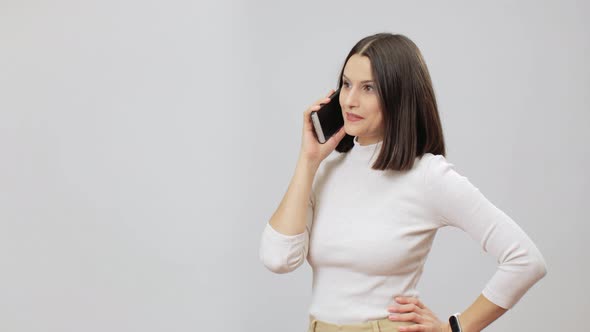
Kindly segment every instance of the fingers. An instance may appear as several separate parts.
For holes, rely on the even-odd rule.
[[[338,142],[343,138],[346,133],[343,125],[335,134],[334,134],[328,139],[331,140],[337,140]]]
[[[396,302],[400,303],[401,304],[413,304],[420,308],[422,308],[423,309],[427,307],[417,298],[415,297],[408,297],[400,296],[395,298]]]
[[[303,115],[308,117],[311,113],[312,111],[316,111],[320,109],[321,107],[320,105],[316,104],[315,104],[311,106],[306,110],[305,111]]]
[[[393,321],[412,322],[416,324],[407,326],[402,326],[397,329],[400,331],[418,331],[429,332],[440,331],[440,327],[441,323],[431,310],[426,307],[417,297],[405,296],[399,296],[394,299],[400,305],[392,305],[388,307],[388,311],[392,313],[388,318]]]
[[[393,313],[397,313],[414,312],[414,311],[418,312],[422,312],[423,309],[417,306],[416,304],[411,303],[409,304],[395,306],[388,308],[388,311]]]
[[[336,90],[330,89],[328,95],[327,93],[326,97],[320,99],[315,103],[321,105],[328,103],[330,101],[330,97],[334,92]]]
[[[326,97],[318,99],[317,101],[304,112],[305,115],[309,114],[313,111],[316,111],[320,109],[322,105],[328,103],[330,100],[329,96],[330,97],[334,91],[332,88],[329,93],[328,93]]]
[[[414,312],[409,312],[411,313],[394,314],[389,316],[391,320],[398,321],[407,322],[422,323],[426,320],[420,315]]]
[[[330,97],[335,90],[331,89],[329,93],[328,93],[326,97],[319,99],[311,106],[306,110],[303,113],[304,120],[304,124],[311,126],[311,121],[310,116],[311,112],[316,111],[320,109],[322,105],[328,103],[330,100],[329,96]]]

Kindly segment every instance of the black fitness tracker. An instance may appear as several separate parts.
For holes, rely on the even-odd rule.
[[[463,331],[460,324],[459,319],[459,317],[460,313],[457,313],[451,316],[450,315],[449,321],[451,329],[452,332],[461,332]]]

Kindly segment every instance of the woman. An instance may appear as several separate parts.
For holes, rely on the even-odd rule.
[[[259,257],[266,267],[277,273],[291,272],[307,259],[313,270],[313,287],[309,331],[480,331],[517,303],[529,288],[546,274],[545,261],[536,246],[515,222],[485,198],[467,178],[458,174],[446,159],[443,134],[429,72],[417,46],[405,36],[380,33],[360,40],[347,55],[339,80],[340,96],[344,126],[324,144],[319,144],[314,134],[309,114],[330,98],[322,98],[305,111],[301,148],[294,176],[284,197],[263,231]],[[437,230],[448,225],[461,228],[499,261],[498,269],[473,304],[461,313],[440,321],[418,297],[416,287]]]

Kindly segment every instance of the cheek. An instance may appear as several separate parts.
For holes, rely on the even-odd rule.
[[[372,117],[376,123],[377,121],[379,124],[382,120],[382,112],[380,108],[379,104],[377,101],[373,101],[370,106],[371,110]]]

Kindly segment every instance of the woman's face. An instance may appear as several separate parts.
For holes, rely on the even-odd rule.
[[[350,57],[346,64],[343,72],[342,83],[339,100],[343,112],[345,132],[352,136],[358,136],[358,142],[362,145],[366,145],[376,143],[383,139],[383,130],[382,111],[379,102],[379,97],[377,93],[376,84],[373,80],[371,68],[371,63],[368,57],[355,54]],[[361,119],[350,118],[350,113],[362,117]]]

